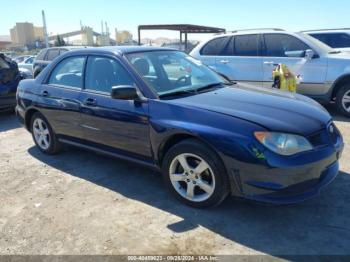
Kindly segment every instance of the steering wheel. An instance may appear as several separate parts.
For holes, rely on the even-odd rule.
[[[175,85],[175,86],[179,86],[182,82],[185,84],[190,80],[190,76],[182,76],[176,80]]]

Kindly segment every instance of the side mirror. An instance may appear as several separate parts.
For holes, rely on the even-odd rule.
[[[112,87],[111,96],[114,99],[131,100],[135,100],[139,98],[138,92],[136,87],[127,85],[119,85],[121,86],[116,86]]]
[[[305,59],[308,60],[312,60],[315,56],[315,52],[311,49],[307,49],[305,52]]]

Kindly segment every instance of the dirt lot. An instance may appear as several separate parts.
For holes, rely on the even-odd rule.
[[[270,206],[229,199],[218,208],[203,210],[197,210],[179,204],[163,187],[161,177],[152,171],[128,163],[72,148],[57,156],[45,156],[34,147],[30,134],[19,125],[13,114],[0,114],[0,254],[189,254],[268,254],[272,255],[325,254],[350,254],[350,147],[346,145],[341,164],[341,172],[334,182],[322,191],[321,195],[301,204],[286,206]],[[350,145],[350,120],[339,116],[330,108],[343,135],[346,143]]]

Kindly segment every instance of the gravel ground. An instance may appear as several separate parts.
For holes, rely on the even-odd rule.
[[[350,147],[346,146],[341,162],[341,172],[333,183],[323,190],[319,196],[300,204],[285,206],[276,206],[262,205],[230,198],[217,208],[202,210],[193,209],[177,202],[163,186],[161,177],[156,173],[139,166],[73,148],[68,148],[58,156],[45,156],[35,148],[29,133],[18,124],[14,114],[0,114],[0,254],[200,254],[267,254],[271,255],[328,254],[350,255],[350,228],[349,224],[350,210]],[[346,143],[350,144],[350,120],[337,115],[332,107],[330,108],[337,125],[342,132]]]

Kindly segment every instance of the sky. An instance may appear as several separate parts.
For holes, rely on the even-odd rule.
[[[58,0],[0,0],[0,35],[9,35],[9,29],[13,27],[16,22],[31,22],[38,26],[42,25],[41,9],[45,11],[49,34],[57,34],[80,29],[80,21],[85,25],[93,27],[95,32],[101,32],[101,20],[106,21],[114,39],[114,28],[131,31],[136,39],[137,35],[137,26],[141,24],[188,23],[193,24],[222,27],[228,30],[269,27],[276,27],[296,31],[308,29],[350,27],[350,19],[349,15],[350,5],[350,0],[296,0],[292,1],[260,0],[174,0],[170,1],[164,0]],[[173,38],[178,38],[178,33],[165,31],[149,31],[142,34],[142,37],[149,37],[154,38],[163,36]],[[188,39],[200,39],[199,35],[191,35]]]

